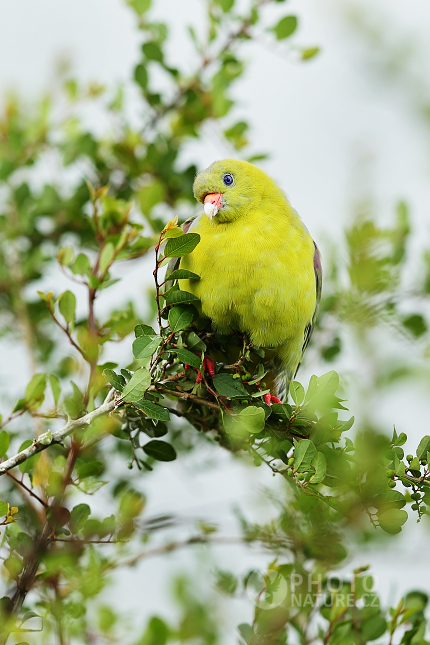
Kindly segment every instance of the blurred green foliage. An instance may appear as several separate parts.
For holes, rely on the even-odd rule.
[[[275,40],[293,39],[299,23],[296,16],[284,14],[282,0],[251,0],[239,9],[233,0],[214,0],[207,3],[207,34],[189,33],[195,48],[195,70],[191,73],[173,64],[166,52],[168,25],[151,20],[150,0],[129,0],[142,36],[141,57],[134,70],[134,82],[140,96],[141,120],[137,126],[128,120],[126,91],[93,85],[82,87],[66,72],[60,93],[31,108],[9,98],[0,120],[0,327],[3,341],[23,343],[33,372],[0,422],[0,474],[3,478],[0,506],[1,561],[0,643],[128,643],[135,645],[224,642],[225,626],[217,611],[221,599],[249,598],[253,603],[248,622],[238,625],[236,638],[247,645],[283,645],[290,643],[364,644],[380,638],[413,645],[425,645],[427,595],[412,590],[394,608],[383,607],[366,567],[344,577],[338,571],[348,556],[347,543],[390,538],[401,531],[411,509],[420,522],[430,509],[430,436],[423,436],[414,454],[404,455],[405,433],[389,436],[364,421],[352,435],[353,417],[349,417],[336,370],[311,378],[306,388],[296,380],[291,386],[289,403],[266,404],[264,348],[252,347],[242,335],[220,336],[198,317],[195,296],[179,290],[178,278],[199,279],[178,270],[166,280],[159,270],[170,260],[194,251],[199,235],[182,232],[174,215],[193,213],[192,183],[197,167],[181,163],[181,153],[207,122],[216,127],[228,146],[251,161],[265,157],[250,151],[250,124],[242,117],[236,121],[231,88],[246,68],[240,47],[264,30]],[[119,567],[131,567],[144,558],[192,546],[229,543],[213,524],[198,522],[187,536],[153,546],[154,533],[178,527],[175,516],[148,517],[142,482],[150,489],[151,473],[161,461],[166,465],[201,447],[229,451],[252,466],[267,468],[283,486],[265,492],[276,513],[268,523],[252,523],[238,510],[239,535],[231,542],[262,547],[268,554],[267,572],[245,571],[241,577],[218,566],[203,590],[197,576],[177,577],[171,582],[178,608],[175,619],[165,615],[164,607],[143,626],[120,615],[113,597],[106,593]],[[347,334],[353,331],[360,343],[377,329],[389,330],[425,353],[428,342],[429,253],[423,259],[420,279],[405,287],[411,224],[407,205],[400,201],[391,226],[380,227],[369,213],[358,213],[346,231],[344,257],[334,252],[325,261],[325,288],[311,353],[329,364],[342,356]],[[148,320],[141,321],[137,301],[100,315],[96,299],[118,282],[116,266],[152,255],[155,284],[147,303]],[[132,347],[133,363],[118,365],[103,358],[106,346],[124,340]],[[91,103],[108,122],[105,135],[97,135],[86,126],[81,110]],[[57,269],[68,278],[70,287],[58,294],[45,289]],[[48,157],[56,168],[48,182],[37,174]],[[102,512],[92,497],[102,488],[108,503]],[[318,47],[301,49],[303,61],[317,55]],[[263,15],[266,5],[275,5],[269,28]],[[11,464],[16,453],[33,449],[32,456]],[[155,89],[159,73],[166,79],[164,91]],[[388,365],[383,377],[387,382],[397,378]]]

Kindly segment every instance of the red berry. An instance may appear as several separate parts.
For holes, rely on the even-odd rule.
[[[185,369],[185,370],[189,370],[190,368],[191,367],[187,364],[184,365]]]
[[[215,376],[215,365],[213,361],[210,358],[206,357],[205,357],[204,361],[204,365],[205,365],[211,377]]]
[[[270,406],[271,404],[271,395],[270,393],[266,393],[264,396],[264,400],[266,404]]]
[[[196,384],[197,383],[201,383],[203,379],[202,372],[201,374],[200,370],[197,370]]]
[[[278,404],[282,404],[282,402],[279,398],[275,396],[271,396],[271,402]]]

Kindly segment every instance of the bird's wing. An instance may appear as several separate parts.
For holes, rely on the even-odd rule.
[[[314,243],[314,248],[315,246],[313,261],[315,277],[316,291],[316,303],[314,312],[311,321],[306,325],[304,333],[304,340],[302,350],[302,360],[304,352],[309,344],[314,328],[318,307],[321,299],[322,283],[322,265],[319,250],[315,242]],[[301,363],[301,360],[295,372],[294,376],[296,375]]]

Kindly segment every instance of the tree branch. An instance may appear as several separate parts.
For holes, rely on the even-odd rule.
[[[21,609],[27,595],[32,588],[42,559],[48,548],[52,538],[53,528],[48,519],[44,525],[42,530],[34,545],[32,552],[25,557],[23,570],[16,583],[16,589],[10,600],[7,610],[9,620],[5,630],[0,631],[0,645],[5,645],[11,632],[14,628],[12,622]],[[51,511],[54,511],[60,507],[64,497],[67,487],[71,482],[71,477],[80,449],[80,444],[72,440],[71,447],[68,454],[64,477],[62,484],[61,489],[57,494],[51,507]]]
[[[52,433],[50,431],[46,432],[33,441],[33,444],[5,461],[0,463],[0,476],[4,475],[8,471],[27,460],[34,455],[46,449],[51,445],[61,443],[70,434],[75,430],[90,424],[95,419],[112,411],[115,407],[115,401],[108,398],[100,407],[78,419],[74,420],[69,420],[65,426],[58,430]]]
[[[119,562],[112,562],[107,565],[109,569],[118,568],[124,566],[131,566],[135,564],[140,560],[159,555],[165,554],[190,546],[198,544],[249,544],[249,540],[242,537],[230,537],[203,535],[197,535],[182,541],[175,541],[156,547],[142,551],[136,555]]]

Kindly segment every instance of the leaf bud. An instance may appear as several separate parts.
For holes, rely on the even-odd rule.
[[[393,478],[394,475],[394,471],[392,470],[387,470],[386,472],[386,476],[389,478]]]
[[[411,499],[412,499],[416,501],[420,499],[421,497],[420,493],[416,492],[411,494]]]
[[[388,485],[390,488],[394,488],[396,486],[396,482],[394,480],[390,480],[389,482],[388,480]]]
[[[411,462],[413,460],[413,456],[410,454],[408,454],[406,458],[408,462]]]
[[[411,508],[413,509],[411,510],[418,510],[419,507],[417,503],[413,503],[415,504],[412,504]]]
[[[295,460],[294,457],[292,457],[288,459],[288,465],[291,466],[293,465]]]

